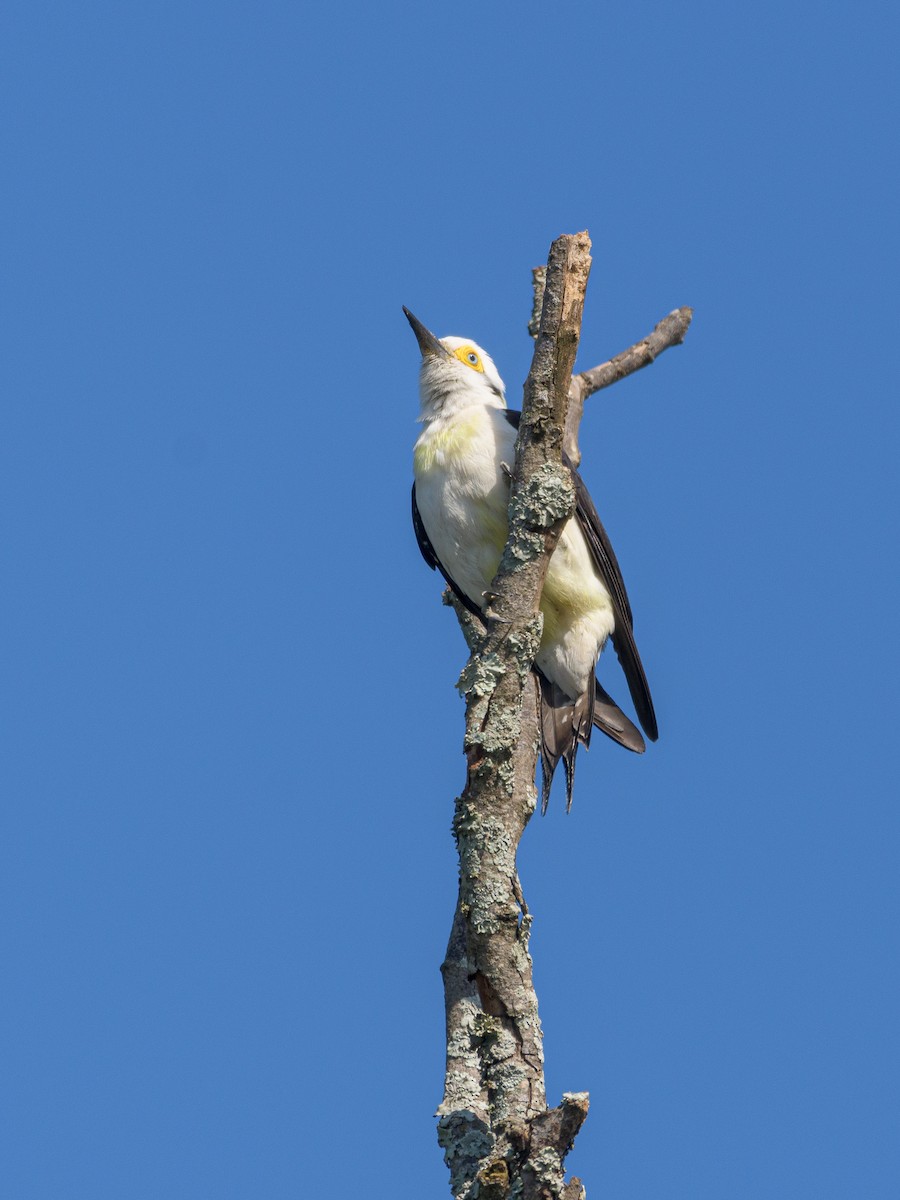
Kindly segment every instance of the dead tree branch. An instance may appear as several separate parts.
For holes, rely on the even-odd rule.
[[[585,233],[558,239],[551,248],[548,265],[534,272],[535,303],[529,330],[537,341],[525,393],[511,484],[508,539],[498,572],[487,594],[484,622],[471,614],[448,592],[444,599],[454,607],[472,654],[458,683],[467,701],[466,729],[467,783],[456,803],[454,829],[460,861],[459,895],[443,967],[447,1038],[447,1064],[439,1127],[455,1200],[584,1200],[580,1180],[564,1181],[564,1160],[588,1113],[588,1093],[565,1093],[559,1106],[547,1109],[541,1029],[528,947],[531,922],[516,870],[517,847],[536,805],[535,772],[539,740],[539,700],[532,666],[541,636],[540,596],[549,560],[574,505],[571,477],[563,462],[563,451],[578,465],[578,428],[586,397],[650,363],[664,350],[683,341],[693,312],[680,308],[661,321],[647,338],[604,364],[572,377],[590,262],[590,241]]]
[[[578,442],[578,434],[583,413],[584,401],[592,394],[651,364],[666,349],[683,343],[693,316],[693,309],[684,306],[671,312],[656,324],[652,332],[639,342],[604,363],[572,377],[569,394],[569,405],[563,449],[576,468],[581,460]],[[537,337],[537,324],[535,314],[539,312],[543,293],[546,268],[533,268],[533,308],[528,330],[532,337]]]
[[[682,307],[670,313],[657,324],[652,332],[642,340],[603,364],[573,376],[570,391],[564,447],[570,460],[577,467],[581,460],[578,437],[584,402],[590,395],[649,365],[665,350],[683,342],[693,316],[693,309]]]
[[[575,1200],[582,1192],[577,1180],[565,1186],[563,1160],[587,1112],[587,1095],[569,1094],[557,1109],[546,1109],[542,1038],[528,946],[530,921],[516,870],[516,850],[537,802],[534,781],[538,744],[537,694],[531,669],[541,636],[540,594],[549,559],[575,504],[570,476],[562,462],[563,433],[590,263],[590,241],[585,233],[558,239],[551,248],[533,362],[527,381],[511,485],[508,541],[488,598],[485,633],[472,621],[464,628],[475,648],[459,682],[467,702],[466,735],[467,785],[456,806],[454,827],[460,858],[459,898],[444,967],[448,1059],[438,1135],[451,1170],[451,1189],[458,1200],[505,1198],[512,1189],[525,1200]]]

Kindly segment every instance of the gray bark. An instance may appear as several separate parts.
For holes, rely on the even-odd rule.
[[[584,1190],[579,1179],[564,1180],[564,1160],[588,1112],[588,1093],[566,1093],[558,1106],[548,1109],[544,1081],[542,1035],[529,951],[530,916],[519,882],[515,860],[520,838],[536,806],[535,773],[539,743],[539,697],[531,668],[541,637],[540,595],[550,556],[575,505],[571,477],[563,462],[563,449],[578,463],[577,432],[585,397],[652,361],[662,350],[683,340],[692,310],[677,309],[640,343],[609,362],[572,378],[590,263],[590,239],[583,233],[559,238],[552,245],[547,266],[535,272],[535,311],[529,328],[537,340],[525,393],[511,484],[508,542],[487,598],[484,624],[465,610],[448,592],[472,654],[458,682],[467,704],[465,744],[468,782],[455,807],[454,830],[460,861],[459,895],[443,967],[447,1040],[447,1065],[437,1133],[451,1174],[451,1191],[458,1200],[583,1200]]]
[[[524,1200],[579,1197],[580,1184],[565,1190],[563,1160],[587,1112],[587,1095],[568,1095],[559,1107],[547,1110],[541,1029],[528,946],[530,919],[517,875],[516,856],[519,840],[536,806],[535,773],[538,744],[538,700],[531,668],[541,638],[540,594],[549,559],[575,503],[570,475],[562,462],[562,440],[590,261],[588,236],[583,234],[559,238],[551,248],[534,359],[528,376],[511,483],[509,539],[489,594],[483,633],[473,619],[464,626],[475,647],[459,683],[467,702],[466,736],[467,784],[456,805],[454,828],[460,859],[459,898],[444,966],[448,1053],[444,1098],[440,1107],[439,1138],[451,1171],[451,1190],[461,1200],[520,1197]]]

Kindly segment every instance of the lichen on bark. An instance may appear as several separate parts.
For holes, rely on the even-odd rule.
[[[546,1180],[562,1180],[560,1155],[550,1164],[546,1146],[528,1170],[531,1123],[547,1113],[543,1072],[542,1035],[528,949],[530,924],[516,869],[516,853],[521,835],[537,804],[534,780],[538,743],[536,690],[531,669],[541,638],[540,594],[547,563],[574,505],[573,487],[560,455],[567,397],[590,258],[587,234],[558,240],[551,249],[539,336],[529,379],[512,476],[508,543],[489,594],[485,622],[467,621],[463,628],[474,651],[458,682],[467,703],[465,746],[468,766],[467,787],[457,801],[454,828],[460,859],[460,893],[444,971],[447,1003],[448,1062],[438,1135],[451,1171],[451,1188],[458,1199],[559,1196],[559,1187],[548,1192]]]
[[[642,342],[591,371],[572,377],[590,261],[588,234],[579,234],[554,241],[546,269],[535,271],[535,309],[528,329],[537,341],[526,385],[510,491],[509,535],[497,575],[486,597],[484,621],[470,612],[448,590],[444,601],[454,607],[472,656],[457,683],[466,700],[467,787],[456,802],[453,827],[460,859],[459,894],[443,970],[447,1032],[447,1066],[437,1134],[450,1170],[451,1191],[456,1200],[585,1200],[580,1179],[564,1180],[564,1160],[588,1112],[588,1093],[565,1093],[558,1107],[547,1108],[543,1068],[542,1034],[528,948],[532,919],[524,900],[516,868],[516,848],[536,805],[535,770],[540,737],[537,683],[531,669],[541,638],[540,596],[548,561],[574,504],[571,476],[565,461],[579,465],[578,432],[585,397],[651,362],[663,350],[682,341],[693,314],[687,307],[672,312]]]

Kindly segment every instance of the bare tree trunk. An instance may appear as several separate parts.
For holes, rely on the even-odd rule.
[[[466,728],[467,784],[456,803],[454,829],[460,860],[459,896],[443,970],[447,1029],[447,1065],[438,1136],[451,1172],[451,1191],[458,1200],[577,1200],[585,1195],[579,1179],[564,1181],[564,1159],[589,1110],[587,1093],[565,1093],[560,1104],[548,1110],[544,1083],[542,1037],[528,945],[531,920],[518,879],[516,857],[520,837],[536,806],[535,772],[539,740],[539,702],[532,666],[541,638],[540,595],[549,560],[575,504],[571,478],[562,460],[563,448],[577,462],[577,433],[584,397],[651,361],[663,349],[683,339],[691,310],[673,312],[645,341],[593,371],[572,379],[590,263],[590,239],[582,233],[560,237],[551,248],[541,295],[537,277],[535,306],[540,312],[533,362],[528,376],[511,483],[508,543],[489,593],[484,625],[453,601],[472,653],[459,681],[467,703]],[[567,422],[571,399],[576,410]]]

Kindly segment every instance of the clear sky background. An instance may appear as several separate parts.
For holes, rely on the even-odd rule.
[[[590,1090],[593,1108],[568,1163],[593,1195],[623,1200],[886,1200],[900,1195],[900,1013],[897,737],[898,210],[896,4],[558,4],[28,3],[0,15],[2,122],[2,784],[2,1193],[17,1200],[279,1200],[326,1195],[380,1199],[450,1195],[433,1124],[444,1068],[440,964],[456,897],[451,805],[463,782],[462,638],[415,546],[408,511],[419,358],[402,303],[440,334],[469,335],[490,350],[517,406],[530,360],[530,273],[558,234],[588,228],[595,247],[579,364],[591,366],[630,345],[679,304],[696,308],[688,343],[588,404],[583,471],[622,561],[662,735],[641,759],[600,738],[580,760],[572,814],[558,785],[549,814],[528,827],[521,852],[551,1091]],[[601,677],[623,703],[627,690],[612,658]]]

